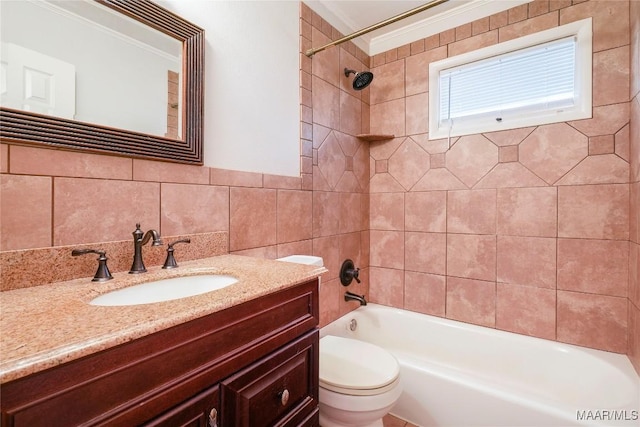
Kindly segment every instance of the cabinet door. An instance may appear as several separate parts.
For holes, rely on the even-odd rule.
[[[219,405],[219,388],[217,385],[204,391],[147,423],[143,424],[144,427],[218,427]]]
[[[223,382],[221,394],[223,413],[223,426],[255,427],[313,425],[309,418],[318,408],[318,332],[314,331],[308,334],[246,368]]]

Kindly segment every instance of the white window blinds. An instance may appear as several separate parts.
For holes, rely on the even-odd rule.
[[[509,120],[507,118],[543,111],[557,110],[574,106],[577,98],[576,87],[576,37],[568,37],[444,70],[439,73],[439,126],[455,128],[457,124],[464,123],[466,127],[473,122]]]

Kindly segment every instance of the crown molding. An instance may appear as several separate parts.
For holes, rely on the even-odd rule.
[[[303,2],[308,5],[315,12],[324,19],[343,35],[347,35],[359,30],[356,23],[351,20],[346,16],[333,4],[337,3],[333,0],[307,0]],[[369,34],[350,40],[368,55],[369,55],[369,45],[371,38]]]
[[[450,29],[532,1],[534,0],[469,0],[442,12],[402,26],[395,29],[380,29],[353,39],[352,42],[370,56],[390,50]],[[343,14],[337,5],[340,1],[332,0],[306,0],[306,4],[341,33],[347,35],[361,29],[358,25]],[[456,1],[451,0],[452,4]]]
[[[412,42],[459,26],[503,11],[527,3],[533,0],[473,0],[459,6],[430,17],[371,38],[368,44],[368,54],[372,56]]]

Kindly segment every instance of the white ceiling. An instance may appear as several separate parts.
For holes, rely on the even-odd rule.
[[[354,43],[369,55],[374,55],[458,26],[528,2],[533,0],[449,0],[449,1],[385,27],[353,39]],[[303,0],[307,5],[343,34],[347,35],[430,2],[423,0]]]

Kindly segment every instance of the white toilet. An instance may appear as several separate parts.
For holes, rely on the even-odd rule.
[[[372,344],[348,338],[326,335],[320,339],[320,387],[319,391],[320,425],[324,427],[383,427],[382,417],[386,415],[399,398],[402,391],[399,377],[400,369],[397,360],[387,351]]]

